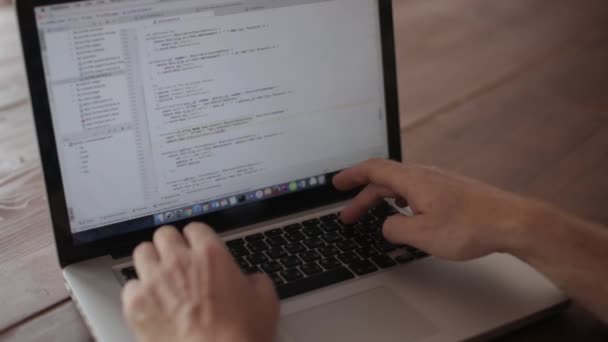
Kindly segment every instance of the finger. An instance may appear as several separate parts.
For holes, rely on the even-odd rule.
[[[370,184],[359,193],[341,213],[340,218],[342,222],[349,224],[357,222],[359,218],[369,211],[368,210],[379,205],[384,199],[394,197],[394,193],[386,188],[381,187],[377,185]]]
[[[374,184],[389,189],[406,197],[407,190],[411,183],[409,179],[410,175],[409,168],[393,161],[382,159],[373,159],[346,170],[335,176],[333,179],[334,186],[339,190],[346,191],[370,184]]]
[[[224,280],[232,277],[241,275],[239,270],[224,244],[210,227],[201,223],[192,223],[184,228],[184,233],[194,253],[192,261],[193,266],[196,270],[197,281],[200,285],[200,292],[204,298],[212,298],[212,293],[216,293],[218,290],[217,286],[225,286]]]
[[[161,260],[161,262],[174,263],[184,255],[188,246],[184,238],[174,227],[164,226],[159,229],[155,232],[153,240]]]
[[[158,301],[154,292],[146,291],[142,288],[143,284],[138,280],[131,280],[124,285],[121,295],[122,307],[123,314],[126,320],[133,328],[140,327],[145,327],[149,321],[151,316],[158,312]]]
[[[405,244],[426,250],[432,242],[434,238],[434,230],[427,217],[420,215],[410,217],[398,214],[390,217],[386,220],[383,226],[383,236],[390,242],[398,244]]]
[[[219,244],[224,246],[224,244],[219,237],[212,228],[205,224],[197,222],[193,222],[188,225],[184,228],[184,234],[188,243],[192,249],[197,250],[204,248],[210,243],[215,244]]]
[[[123,312],[126,318],[130,318],[133,312],[137,310],[139,305],[142,304],[136,301],[138,298],[138,292],[140,284],[140,280],[134,279],[127,282],[123,287],[121,294],[121,300],[122,304]]]
[[[138,277],[143,281],[148,280],[156,271],[160,262],[159,256],[155,246],[149,242],[145,242],[137,246],[133,254],[133,258],[135,267],[137,271]]]
[[[194,262],[199,271],[199,281],[201,285],[201,295],[208,300],[215,300],[218,304],[228,300],[234,294],[229,290],[234,286],[246,280],[240,269],[238,267],[234,259],[220,240],[206,240],[200,249],[194,251],[196,261]]]

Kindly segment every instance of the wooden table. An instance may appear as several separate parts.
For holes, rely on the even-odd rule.
[[[608,46],[608,1],[599,0],[395,0],[404,153],[407,160],[446,168],[524,194],[538,197],[586,217],[608,225]],[[0,9],[0,340],[80,341],[91,339],[67,293],[57,264],[29,106],[13,11],[7,8]],[[608,340],[608,328],[576,305],[564,312],[501,338],[505,341],[536,341],[540,339],[595,341]]]

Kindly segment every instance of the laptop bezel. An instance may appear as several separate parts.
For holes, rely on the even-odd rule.
[[[33,113],[40,155],[59,261],[62,268],[74,263],[100,256],[128,251],[142,241],[149,240],[157,227],[113,237],[81,245],[74,244],[70,227],[53,126],[34,11],[34,7],[74,2],[79,2],[72,0],[19,0],[16,5]],[[203,220],[220,232],[269,220],[326,205],[343,201],[353,197],[357,191],[345,193],[339,192],[330,185],[275,198],[260,202],[174,223],[180,229],[190,222]],[[401,161],[401,147],[397,77],[392,9],[392,0],[378,0],[383,60],[387,134],[390,159]]]

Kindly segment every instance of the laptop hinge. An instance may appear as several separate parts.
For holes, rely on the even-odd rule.
[[[131,256],[134,249],[135,249],[135,245],[129,244],[131,245],[127,245],[117,246],[111,249],[110,249],[108,254],[114,259],[120,259],[124,258],[129,257]]]

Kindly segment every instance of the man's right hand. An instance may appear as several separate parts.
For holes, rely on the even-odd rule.
[[[353,223],[370,208],[375,206],[385,198],[396,198],[398,202],[409,204],[415,215],[411,217],[397,214],[387,219],[383,227],[384,236],[392,242],[412,245],[438,257],[451,260],[469,260],[497,252],[507,252],[526,262],[557,284],[571,297],[608,322],[608,231],[605,227],[568,215],[563,211],[539,202],[523,198],[473,180],[451,175],[433,168],[398,163],[386,160],[371,160],[343,172],[334,178],[334,185],[341,190],[350,190],[363,186],[367,186],[342,213],[342,221]]]
[[[412,245],[441,258],[452,260],[466,260],[481,257],[494,252],[508,251],[518,246],[520,233],[525,221],[532,218],[530,214],[539,204],[473,180],[447,174],[437,169],[399,163],[387,160],[378,159],[365,162],[341,173],[334,178],[334,185],[340,190],[349,190],[363,186],[367,186],[342,213],[341,218],[345,223],[353,223],[370,208],[375,206],[385,198],[397,198],[399,202],[407,202],[415,214],[412,218],[400,214],[389,218],[384,225],[383,229],[385,237],[392,242]]]

